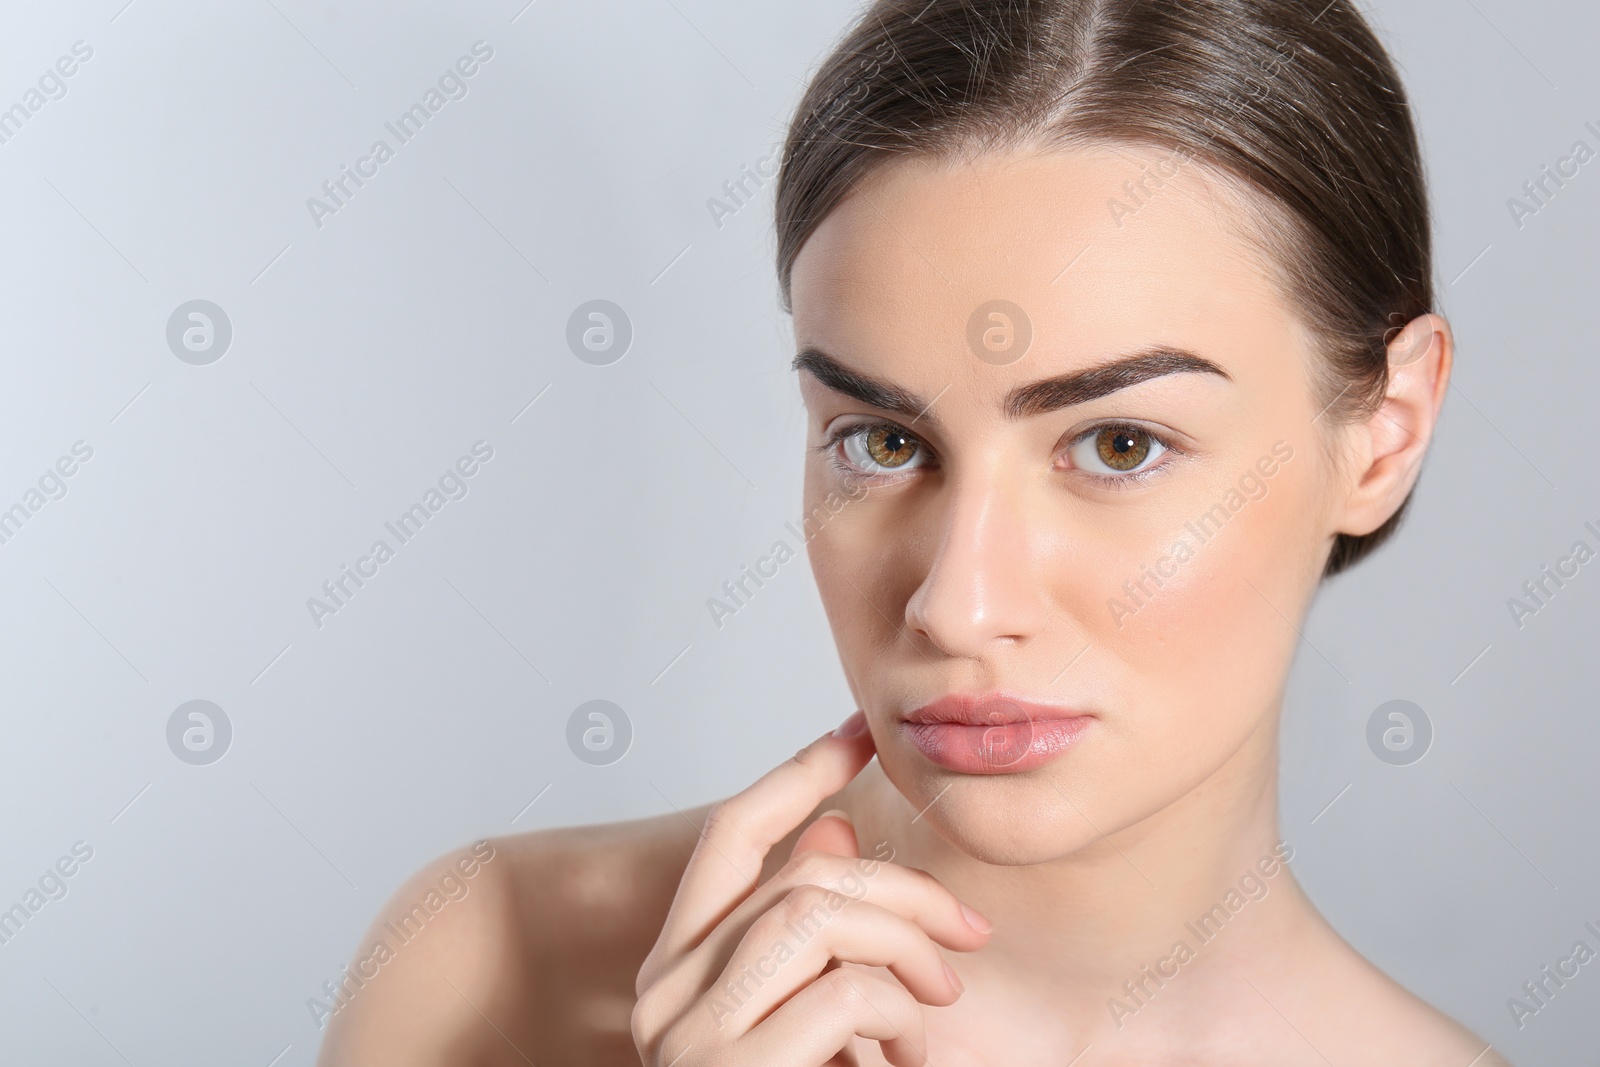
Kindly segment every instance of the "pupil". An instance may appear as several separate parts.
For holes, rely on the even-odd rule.
[[[1125,433],[1117,433],[1113,439],[1113,448],[1120,453],[1124,453],[1132,449],[1135,443],[1131,436]]]

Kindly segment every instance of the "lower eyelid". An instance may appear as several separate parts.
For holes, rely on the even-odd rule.
[[[1175,461],[1169,461],[1165,458],[1170,454],[1181,455],[1178,450],[1169,448],[1150,466],[1137,471],[1118,475],[1105,475],[1094,472],[1080,472],[1091,478],[1112,488],[1123,488],[1140,485],[1168,474]]]

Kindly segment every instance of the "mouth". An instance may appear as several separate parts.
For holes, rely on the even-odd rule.
[[[1035,702],[998,694],[949,694],[904,715],[900,726],[912,744],[930,761],[949,770],[970,774],[1009,774],[1033,769],[1061,755],[1084,734],[1096,718],[1091,714],[1059,705]]]

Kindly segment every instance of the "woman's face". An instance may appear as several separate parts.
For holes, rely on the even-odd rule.
[[[1312,354],[1292,312],[1237,227],[1240,209],[1200,167],[1154,149],[1117,148],[985,157],[953,165],[908,157],[880,170],[823,221],[795,260],[791,294],[809,424],[805,492],[809,555],[852,691],[868,717],[885,774],[956,847],[992,863],[1032,863],[1063,855],[1174,804],[1215,775],[1271,790],[1278,704],[1302,619],[1337,528],[1337,503],[1348,490],[1310,384]],[[952,694],[1036,703],[989,703],[954,712],[949,702],[915,713]]]

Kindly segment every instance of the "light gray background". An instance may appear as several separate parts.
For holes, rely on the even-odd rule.
[[[775,149],[804,79],[858,10],[842,0],[785,4],[695,0],[330,5],[312,0],[9,2],[0,34],[0,109],[14,103],[79,39],[94,55],[0,150],[6,376],[0,395],[0,508],[11,505],[80,438],[95,454],[1,550],[0,908],[11,906],[79,838],[95,853],[0,953],[0,1059],[14,1063],[311,1065],[320,1034],[305,1003],[340,971],[379,904],[422,862],[478,836],[663,813],[730,794],[852,710],[806,562],[793,561],[719,631],[704,603],[798,519],[802,420],[771,264],[770,187],[718,227],[706,202]],[[1390,0],[1367,7],[1413,94],[1434,188],[1440,293],[1459,336],[1458,372],[1410,521],[1396,543],[1324,592],[1306,629],[1287,701],[1282,815],[1299,875],[1336,927],[1378,964],[1526,1065],[1588,1062],[1596,1047],[1600,962],[1591,964],[1519,1032],[1505,1002],[1600,920],[1595,639],[1600,563],[1591,564],[1519,631],[1505,602],[1600,519],[1594,440],[1597,161],[1517,228],[1505,201],[1600,124],[1594,5],[1502,0]],[[315,627],[305,602],[481,438],[495,458],[335,616]],[[495,56],[337,215],[315,226],[305,203],[480,38]],[[1367,715],[1395,696],[1417,701],[1437,730],[1431,752],[1412,767],[1381,764],[1364,741]],[[570,311],[594,297],[621,304],[637,332],[625,359],[601,368],[578,361],[563,340]],[[623,761],[591,768],[566,748],[567,715],[594,697],[620,703],[637,733]],[[223,706],[235,732],[225,758],[206,767],[179,762],[164,740],[172,710],[197,697]],[[235,337],[220,362],[189,366],[166,347],[167,316],[195,297],[224,307]]]

